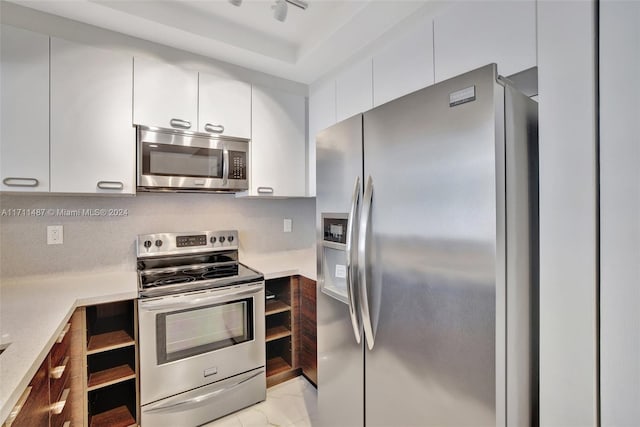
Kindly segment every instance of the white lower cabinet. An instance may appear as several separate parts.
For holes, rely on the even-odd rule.
[[[9,26],[2,25],[0,40],[0,191],[37,192],[49,192],[49,36]]]
[[[252,137],[250,145],[250,190],[244,195],[255,196],[300,197],[306,196],[306,119],[306,104],[305,97],[260,87],[252,86]]]
[[[135,194],[135,130],[131,123],[132,111],[132,57],[51,37],[51,105],[50,156],[51,192],[63,193]]]

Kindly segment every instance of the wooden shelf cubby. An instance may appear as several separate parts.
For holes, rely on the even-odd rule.
[[[86,344],[85,355],[87,404],[86,425],[91,426],[129,427],[137,425],[138,411],[138,391],[136,331],[136,305],[134,299],[85,307],[86,329]]]
[[[266,301],[265,305],[266,325],[266,350],[267,364],[266,368],[267,382],[268,387],[275,385],[299,375],[301,371],[298,365],[297,346],[299,345],[297,311],[298,313],[298,277],[284,277],[265,281],[265,287],[269,294],[275,295],[275,298]]]

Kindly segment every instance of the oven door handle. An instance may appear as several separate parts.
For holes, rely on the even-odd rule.
[[[143,408],[143,412],[148,413],[162,413],[183,411],[190,408],[205,405],[208,401],[221,395],[229,392],[247,382],[263,374],[264,370],[261,369],[257,372],[249,373],[241,376],[233,382],[223,381],[223,384],[212,384],[216,387],[213,390],[202,393],[198,390],[186,393],[186,396],[177,396],[148,409]],[[195,392],[201,393],[193,397],[189,397]],[[211,386],[205,386],[209,391]]]
[[[229,299],[229,297],[237,297],[249,295],[257,293],[264,289],[262,285],[256,285],[244,289],[232,291],[227,291],[214,295],[202,297],[191,298],[178,302],[167,302],[163,299],[160,301],[140,301],[140,308],[146,311],[159,311],[176,308],[191,307],[223,299]]]

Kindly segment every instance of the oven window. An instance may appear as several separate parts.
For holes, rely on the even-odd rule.
[[[253,340],[253,297],[221,304],[203,306],[156,315],[158,364],[161,364],[236,345],[244,342]]]
[[[178,146],[166,144],[148,143],[143,143],[143,175],[151,175],[189,177],[222,178],[223,170],[223,151],[219,149],[213,149],[184,146]]]

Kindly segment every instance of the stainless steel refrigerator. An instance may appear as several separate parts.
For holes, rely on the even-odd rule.
[[[537,424],[537,268],[538,260],[537,172],[537,105],[498,75],[495,63],[418,91],[336,124],[317,135],[318,329],[318,382],[319,424],[329,426],[524,426]]]

